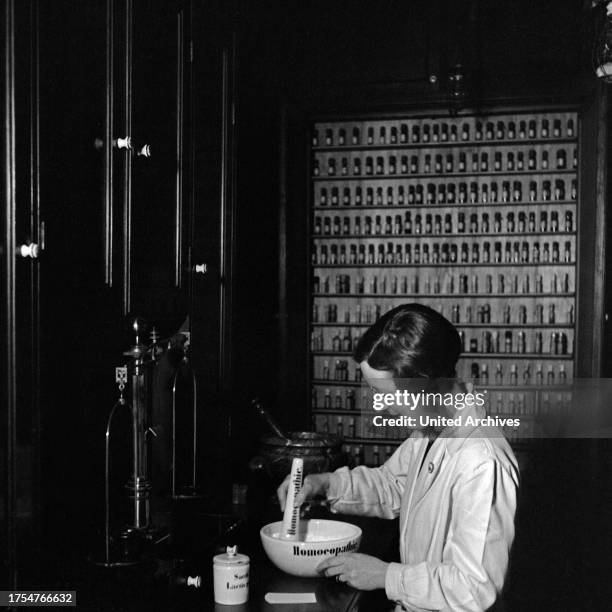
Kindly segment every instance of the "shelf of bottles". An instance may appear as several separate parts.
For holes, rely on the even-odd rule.
[[[360,384],[360,370],[350,357],[361,333],[388,309],[405,302],[427,303],[451,320],[460,332],[464,350],[458,366],[458,376],[488,390],[488,409],[491,414],[521,415],[523,436],[539,416],[569,400],[565,393],[574,373],[578,174],[578,118],[575,112],[536,112],[477,117],[318,122],[312,131],[311,224],[312,310],[310,330],[312,414],[315,430],[343,435],[355,463],[378,464],[402,440],[382,439],[361,420],[365,393]],[[513,442],[519,442],[515,429],[509,431]]]

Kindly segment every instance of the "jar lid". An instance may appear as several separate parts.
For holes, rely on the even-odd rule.
[[[228,565],[243,565],[249,563],[250,558],[246,555],[237,553],[237,546],[229,547],[229,545],[226,549],[226,553],[214,556],[213,561],[214,564]]]

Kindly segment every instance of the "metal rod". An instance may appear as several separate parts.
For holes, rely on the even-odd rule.
[[[131,262],[132,240],[132,157],[127,151],[124,160],[124,225],[123,229],[124,239],[123,264],[123,309],[125,315],[129,312],[131,305]],[[125,30],[125,102],[124,132],[126,137],[131,136],[132,122],[132,17],[132,0],[127,0],[126,5]]]
[[[193,454],[192,477],[192,487],[194,494],[196,489],[197,463],[197,379],[194,370],[190,367],[192,383],[192,389],[193,433]]]
[[[177,17],[177,60],[176,107],[177,111],[176,124],[176,156],[177,166],[176,171],[175,202],[175,286],[181,289],[182,279],[182,268],[183,206],[183,140],[184,90],[183,59],[184,51],[184,39],[183,12],[178,12]]]
[[[148,473],[147,466],[147,446],[146,442],[147,420],[146,410],[147,406],[145,384],[145,374],[143,370],[143,363],[141,358],[136,358],[135,363],[135,369],[132,378],[132,418],[134,427],[132,440],[133,446],[133,469],[132,482],[128,484],[128,488],[133,490],[133,502],[134,518],[133,527],[138,530],[149,528],[149,493],[150,485],[147,477]]]
[[[176,498],[176,388],[179,371],[178,366],[173,379],[172,394],[172,471],[171,475],[172,483],[172,497]]]
[[[41,225],[40,178],[40,64],[39,3],[32,3],[30,10],[31,38],[30,45],[30,86],[32,102],[30,108],[30,231],[31,239],[40,245],[40,249],[44,251],[44,229]],[[32,357],[31,380],[33,417],[33,445],[35,457],[34,462],[36,472],[33,502],[35,515],[40,517],[42,494],[41,485],[43,481],[41,456],[42,438],[42,422],[40,388],[41,357],[40,352],[40,266],[33,260],[30,264],[31,277],[30,284],[30,315],[31,327],[30,340],[31,344],[30,351]],[[41,531],[41,523],[39,519],[36,523],[37,541]]]
[[[108,566],[111,563],[110,558],[110,429],[112,420],[117,408],[121,405],[125,405],[125,401],[121,398],[112,408],[108,418],[105,436],[105,562]]]
[[[107,22],[106,43],[106,70],[105,74],[106,84],[104,154],[104,249],[105,271],[105,284],[111,288],[113,284],[113,205],[113,142],[114,120],[114,12],[114,0],[107,0],[107,11],[106,18]]]
[[[5,223],[5,245],[6,249],[3,290],[6,334],[3,339],[6,385],[3,394],[6,407],[6,480],[7,492],[5,504],[6,520],[7,552],[6,557],[9,576],[7,586],[14,589],[17,585],[17,563],[16,506],[17,502],[16,475],[17,396],[16,389],[16,278],[15,259],[16,239],[15,232],[16,210],[15,91],[15,13],[13,0],[7,0],[4,4],[3,26],[4,78],[5,101],[3,112],[3,141],[6,163],[3,170]]]

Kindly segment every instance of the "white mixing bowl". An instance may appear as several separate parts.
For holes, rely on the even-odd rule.
[[[260,534],[264,549],[270,560],[280,569],[292,575],[306,577],[314,577],[319,576],[315,568],[326,558],[343,553],[357,551],[361,540],[362,530],[353,524],[339,521],[313,519],[300,522],[300,529],[297,540],[281,539],[280,534],[282,523],[281,521],[268,524],[261,529]]]

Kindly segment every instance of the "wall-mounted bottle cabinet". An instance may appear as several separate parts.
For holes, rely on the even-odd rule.
[[[359,370],[350,355],[363,331],[388,309],[406,302],[426,303],[455,323],[464,344],[457,375],[488,389],[490,414],[521,415],[520,435],[528,436],[540,417],[567,402],[567,386],[574,376],[579,178],[578,151],[578,115],[574,112],[521,113],[474,117],[317,122],[312,130],[311,223],[312,304],[310,329],[311,407],[315,429],[344,435],[355,462],[376,465],[385,460],[399,440],[379,438],[361,415],[364,399]],[[513,441],[517,441],[517,430],[507,431]]]

